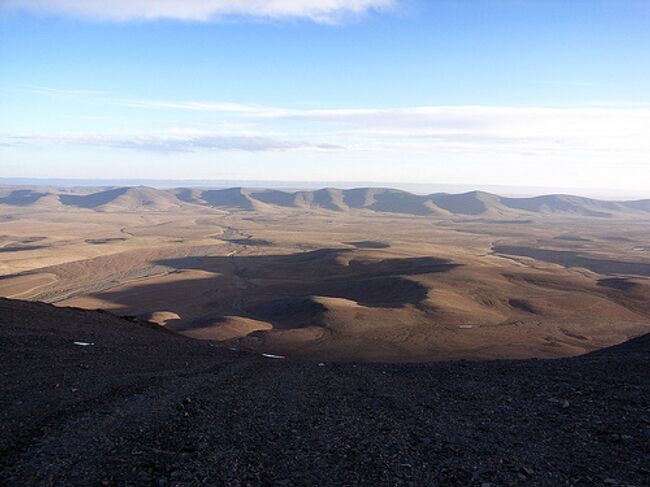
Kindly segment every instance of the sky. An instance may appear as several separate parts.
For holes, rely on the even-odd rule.
[[[284,180],[289,181],[373,181],[379,184],[415,183],[605,189],[650,193],[650,0],[111,0],[0,0],[0,177]]]

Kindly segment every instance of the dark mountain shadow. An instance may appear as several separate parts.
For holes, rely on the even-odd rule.
[[[650,263],[644,262],[632,262],[586,257],[572,251],[543,249],[520,246],[497,245],[492,247],[493,253],[515,256],[519,256],[532,258],[546,262],[557,264],[568,268],[575,267],[582,267],[603,275],[637,275],[650,276]]]
[[[435,212],[425,204],[426,202],[425,198],[407,192],[395,190],[385,190],[374,195],[374,202],[367,208],[380,212],[387,212],[407,214],[420,216],[431,215]]]
[[[509,299],[508,304],[513,308],[529,313],[534,314],[536,313],[534,308],[528,301],[520,299]]]
[[[575,235],[567,234],[563,234],[565,235],[561,235],[554,237],[555,240],[559,240],[573,242],[593,242],[590,239]]]
[[[252,210],[254,207],[250,199],[246,197],[241,188],[228,188],[230,189],[210,190],[202,191],[200,197],[205,203],[212,206],[243,209],[244,210]]]
[[[65,205],[67,205],[90,209],[98,207],[111,202],[120,196],[126,193],[130,189],[126,187],[123,187],[86,195],[59,195],[59,200]]]
[[[369,198],[369,194],[374,191],[369,188],[354,188],[356,189],[344,190],[343,193],[343,200],[346,205],[351,208],[360,209],[366,207],[368,203]],[[374,190],[377,191],[382,191],[380,190]]]
[[[398,308],[408,304],[418,305],[427,297],[427,289],[417,282],[399,277],[382,276],[373,278],[352,280],[336,283],[329,288],[318,289],[318,294],[329,297],[350,299],[363,306],[375,308]]]
[[[41,198],[47,195],[49,193],[43,193],[34,191],[29,189],[23,190],[15,190],[10,192],[7,196],[0,198],[0,204],[5,204],[13,206],[27,206],[32,204],[36,202]]]
[[[628,291],[637,288],[638,284],[634,282],[624,278],[606,278],[598,280],[598,286],[624,291]]]
[[[342,193],[338,190],[337,190],[327,188],[314,191],[303,191],[296,193],[296,201],[304,206],[312,208],[321,208],[336,211],[342,211],[344,203]]]
[[[179,188],[173,191],[173,192],[180,201],[194,203],[198,202],[199,191],[194,189],[188,188]]]
[[[429,198],[435,205],[454,214],[473,215],[478,215],[487,211],[487,207],[484,201],[480,199],[480,195],[494,199],[491,195],[474,191],[469,193],[459,194],[451,194],[441,193],[430,195]]]
[[[223,240],[228,242],[241,245],[254,246],[273,246],[273,244],[270,240],[252,238],[227,238]]]
[[[354,246],[358,248],[369,249],[382,249],[389,248],[390,244],[380,241],[367,241],[346,242],[342,242],[346,244],[346,245],[350,245]]]
[[[203,302],[204,316],[180,325],[185,329],[201,326],[227,316],[239,316],[269,322],[276,328],[283,329],[322,325],[326,307],[315,300],[314,296],[320,296],[352,300],[363,306],[377,308],[398,308],[407,305],[422,305],[427,296],[427,287],[405,276],[447,272],[459,265],[446,260],[428,257],[367,261],[353,258],[347,263],[351,251],[339,249],[323,249],[315,251],[285,255],[191,257],[156,261],[155,264],[173,268],[177,271],[198,270],[216,273],[215,277],[209,280],[208,291],[204,279],[200,285],[203,296],[197,296],[197,302]],[[173,296],[179,292],[179,299],[187,299],[183,293],[192,292],[192,282],[188,280],[169,283],[140,284],[129,293],[119,292],[105,292],[100,296],[128,308],[138,308],[138,294],[164,297],[165,309],[174,309]],[[339,259],[345,253],[346,259]]]
[[[322,316],[328,310],[324,305],[315,301],[309,297],[302,297],[298,296],[265,301],[248,305],[243,311],[251,317],[255,317],[260,320],[272,323],[275,329],[290,329],[301,328],[307,326],[319,326],[323,325]]]
[[[255,191],[251,192],[251,196],[257,200],[267,204],[275,205],[285,207],[295,207],[295,194],[277,190],[262,190],[260,191]]]
[[[631,201],[623,202],[622,205],[628,208],[649,212],[650,212],[650,199],[646,199],[644,200]]]
[[[0,247],[0,253],[3,252],[13,252],[26,251],[35,250],[39,249],[46,248],[46,246],[36,245],[22,245],[18,246],[10,246]]]

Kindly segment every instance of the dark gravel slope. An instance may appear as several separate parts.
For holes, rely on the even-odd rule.
[[[455,362],[423,365],[323,364],[271,359],[227,350],[103,313],[57,308],[43,304],[0,300],[0,483],[12,486],[43,485],[357,485],[648,485],[650,469],[650,345],[648,335],[616,348],[575,359],[540,361]],[[73,341],[94,342],[93,346],[74,346]]]

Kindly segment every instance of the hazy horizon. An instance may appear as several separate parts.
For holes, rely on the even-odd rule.
[[[464,193],[474,191],[482,191],[509,197],[530,197],[554,194],[562,194],[607,200],[629,200],[650,198],[650,190],[641,191],[601,188],[588,189],[582,188],[490,185],[450,184],[362,181],[292,181],[270,180],[168,179],[86,179],[52,178],[8,178],[0,177],[0,186],[43,186],[66,187],[88,187],[145,186],[161,189],[184,187],[210,189],[220,189],[237,187],[291,191],[313,190],[327,188],[349,189],[366,187],[373,188],[388,188],[406,191],[416,194],[445,193]]]

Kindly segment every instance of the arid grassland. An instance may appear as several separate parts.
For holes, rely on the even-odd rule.
[[[573,356],[615,344],[650,331],[650,204],[646,201],[616,203],[565,196],[513,199],[483,193],[420,196],[390,189],[328,190],[294,193],[264,190],[156,190],[151,188],[81,189],[6,188],[0,190],[0,296],[92,309],[100,309],[150,320],[187,336],[224,342],[230,347],[319,360],[412,361]]]

